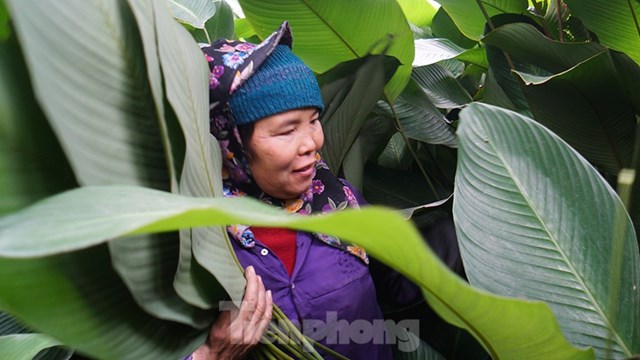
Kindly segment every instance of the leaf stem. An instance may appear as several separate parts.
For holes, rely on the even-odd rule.
[[[543,8],[541,7],[540,2],[534,0],[533,3],[536,15],[539,16],[545,35],[549,38],[553,38],[549,29],[549,25],[547,21],[543,12]]]
[[[274,305],[274,317],[280,320],[279,325],[285,327],[285,330],[289,336],[293,335],[296,344],[301,344],[306,355],[310,355],[309,359],[313,359],[322,360],[323,358],[317,352],[314,347],[309,341],[288,318],[278,307]]]
[[[562,15],[562,8],[563,0],[556,0],[556,8],[557,6],[556,12],[556,16],[558,24],[558,34],[559,42],[564,42],[563,26]]]
[[[206,26],[202,29],[205,34],[206,38],[208,43],[211,44],[211,39],[206,28]]]
[[[306,343],[311,350],[308,354],[312,355],[311,359],[316,359],[320,360],[324,359],[316,352],[315,348],[319,348],[335,358],[341,360],[349,360],[349,359],[329,348],[313,339],[308,338],[304,335],[291,323],[283,312],[278,308],[274,307],[274,317],[283,318],[288,320],[279,324],[288,327],[284,330],[290,334],[292,333],[298,337],[302,343]]]
[[[495,31],[495,26],[488,13],[481,0],[475,0],[478,5],[491,31]],[[503,50],[503,54],[511,70],[514,71],[515,69],[513,62],[510,56],[507,52]]]
[[[624,245],[628,230],[627,222],[628,218],[625,208],[629,209],[631,202],[631,196],[636,174],[635,170],[631,169],[622,169],[618,176],[618,182],[617,191],[623,205],[616,208],[614,233],[612,239],[609,282],[610,285],[608,302],[609,306],[609,311],[608,315],[610,320],[609,334],[607,344],[607,354],[605,358],[609,359],[613,358],[614,331],[618,314],[618,308],[617,304],[619,299],[620,287],[622,272],[622,267],[624,252]]]

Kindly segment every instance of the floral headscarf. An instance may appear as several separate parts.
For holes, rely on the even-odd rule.
[[[292,37],[288,23],[284,22],[279,29],[258,45],[249,43],[222,39],[211,44],[202,46],[210,71],[210,130],[220,144],[223,160],[223,193],[227,197],[250,196],[279,207],[290,213],[297,213],[306,215],[319,214],[351,207],[358,208],[359,204],[350,187],[342,180],[332,174],[325,163],[318,157],[315,165],[316,173],[310,187],[296,199],[284,201],[272,197],[264,193],[256,184],[251,175],[241,137],[233,117],[228,101],[231,95],[267,58],[277,45],[292,46]],[[368,257],[363,249],[326,234],[313,233],[319,240],[356,256],[368,264]],[[255,238],[249,226],[243,225],[232,225],[227,227],[229,234],[244,247],[254,247]]]

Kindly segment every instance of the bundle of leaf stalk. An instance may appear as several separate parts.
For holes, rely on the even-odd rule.
[[[299,329],[295,326],[279,308],[274,303],[273,308],[273,318],[269,325],[258,346],[253,350],[251,354],[254,358],[263,360],[266,359],[313,359],[320,360],[325,359],[316,351],[316,347],[337,359],[346,360],[349,359],[301,333]],[[278,345],[282,345],[283,349],[279,349]]]

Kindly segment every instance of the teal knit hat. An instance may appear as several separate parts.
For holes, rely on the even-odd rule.
[[[232,95],[228,101],[235,121],[237,125],[249,124],[265,117],[290,110],[308,107],[316,107],[321,113],[324,108],[319,86],[312,70],[305,65],[286,45],[278,45],[265,61]]]

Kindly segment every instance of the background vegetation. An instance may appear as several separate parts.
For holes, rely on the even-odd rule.
[[[640,113],[640,3],[636,0],[439,0],[299,1],[109,0],[0,0],[0,273],[0,358],[30,359],[42,349],[63,344],[38,357],[64,358],[75,352],[98,358],[180,358],[202,343],[219,300],[241,298],[244,282],[222,225],[232,223],[275,225],[323,232],[350,239],[421,286],[429,306],[456,329],[450,342],[425,337],[422,348],[404,358],[590,359],[629,358],[640,353],[640,267],[635,227],[640,223],[640,192],[634,177],[640,163],[637,124]],[[396,209],[372,208],[317,217],[289,217],[252,201],[220,199],[219,147],[208,131],[208,70],[196,43],[223,37],[261,41],[287,19],[294,32],[294,50],[318,75],[327,107],[322,119],[327,140],[323,154],[333,170],[359,188],[370,202]],[[417,231],[448,215],[453,216],[469,285],[443,265]],[[457,341],[463,332],[474,339]]]

